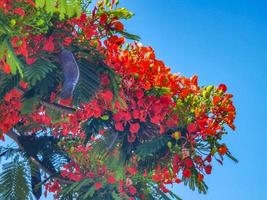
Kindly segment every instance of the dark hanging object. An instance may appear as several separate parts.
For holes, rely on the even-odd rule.
[[[36,170],[35,172],[32,172],[31,177],[31,181],[32,191],[36,199],[39,200],[41,198],[42,192],[42,186],[40,184],[42,180],[41,179],[41,174],[40,170]]]
[[[61,50],[58,56],[60,65],[63,70],[64,78],[63,87],[60,96],[63,99],[68,99],[73,97],[73,93],[76,86],[79,80],[80,75],[79,68],[77,64],[76,60],[72,52],[64,48],[64,49]]]

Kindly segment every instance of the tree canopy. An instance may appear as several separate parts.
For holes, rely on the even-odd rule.
[[[229,129],[235,129],[234,122],[236,114],[232,99],[233,95],[228,93],[226,85],[212,86],[198,86],[198,76],[188,78],[181,75],[171,73],[170,68],[157,58],[153,49],[140,43],[140,38],[125,29],[123,22],[131,18],[134,14],[121,6],[117,0],[100,0],[93,7],[91,1],[70,0],[1,0],[0,7],[0,139],[11,138],[16,145],[0,146],[0,158],[5,158],[0,177],[0,199],[40,199],[42,194],[53,193],[55,199],[127,199],[134,200],[165,199],[181,199],[167,187],[172,184],[185,184],[193,190],[197,189],[201,193],[206,193],[208,188],[203,178],[212,172],[212,162],[223,163],[224,155],[236,161],[222,139]]]

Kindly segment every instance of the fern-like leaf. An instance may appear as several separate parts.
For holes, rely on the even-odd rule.
[[[24,162],[14,161],[6,165],[2,172],[0,176],[0,195],[2,199],[11,200],[26,200],[30,198],[30,185],[29,180],[27,177],[27,170]]]
[[[166,149],[167,142],[170,140],[170,137],[166,135],[162,135],[164,136],[154,138],[151,140],[143,143],[138,146],[136,150],[136,154],[141,157],[139,158],[146,159],[148,157],[150,157],[156,155],[157,153],[158,152],[163,150]]]
[[[66,16],[70,18],[71,17],[76,16],[74,15],[79,16],[81,12],[81,1],[79,0],[71,0],[73,1],[65,0],[37,0],[35,1],[37,9],[38,8],[43,8],[45,9],[47,13],[53,13],[51,14],[58,12],[61,20],[65,18]]]
[[[76,88],[74,92],[74,95],[73,100],[75,104],[79,104],[81,102],[85,102],[89,100],[96,92],[98,89],[100,85],[100,75],[97,68],[97,65],[90,63],[83,59],[82,59],[78,61],[78,65],[80,70],[80,78]]]
[[[25,71],[25,77],[29,83],[33,86],[35,86],[37,82],[41,80],[46,77],[48,73],[53,71],[54,68],[56,68],[53,64],[49,62],[42,59],[38,59],[35,63],[30,66],[27,67]]]
[[[1,86],[0,94],[0,98],[3,98],[6,93],[18,85],[20,79],[18,74],[14,75],[10,75],[2,74],[0,71],[0,88]]]

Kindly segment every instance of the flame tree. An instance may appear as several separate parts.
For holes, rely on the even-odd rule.
[[[205,194],[208,188],[204,181],[204,177],[212,172],[212,160],[222,164],[225,155],[236,161],[221,138],[227,133],[228,127],[235,129],[233,122],[236,115],[232,100],[233,95],[227,93],[227,87],[223,84],[216,86],[199,86],[197,75],[190,78],[171,73],[169,68],[157,58],[153,49],[138,42],[139,37],[127,32],[122,22],[131,18],[134,14],[119,6],[119,2],[112,0],[98,1],[94,7],[90,1],[68,0],[0,0],[0,137],[3,141],[9,136],[15,143],[0,147],[0,158],[6,157],[0,177],[0,199],[40,199],[42,193],[52,192],[55,199],[141,199],[181,199],[169,189],[171,184],[184,184]]]

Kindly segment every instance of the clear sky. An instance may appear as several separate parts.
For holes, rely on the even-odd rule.
[[[137,15],[127,23],[127,30],[142,37],[142,43],[153,47],[158,57],[171,67],[173,72],[180,72],[188,77],[198,73],[200,85],[206,85],[223,83],[227,84],[229,91],[235,95],[234,100],[237,109],[236,132],[232,132],[224,138],[230,149],[240,162],[236,164],[228,160],[223,167],[216,165],[212,174],[205,179],[209,186],[209,191],[207,195],[200,195],[180,185],[172,187],[174,191],[185,200],[267,200],[267,141],[267,120],[266,116],[267,112],[267,37],[267,1],[253,0],[185,0],[121,0],[122,4]]]

